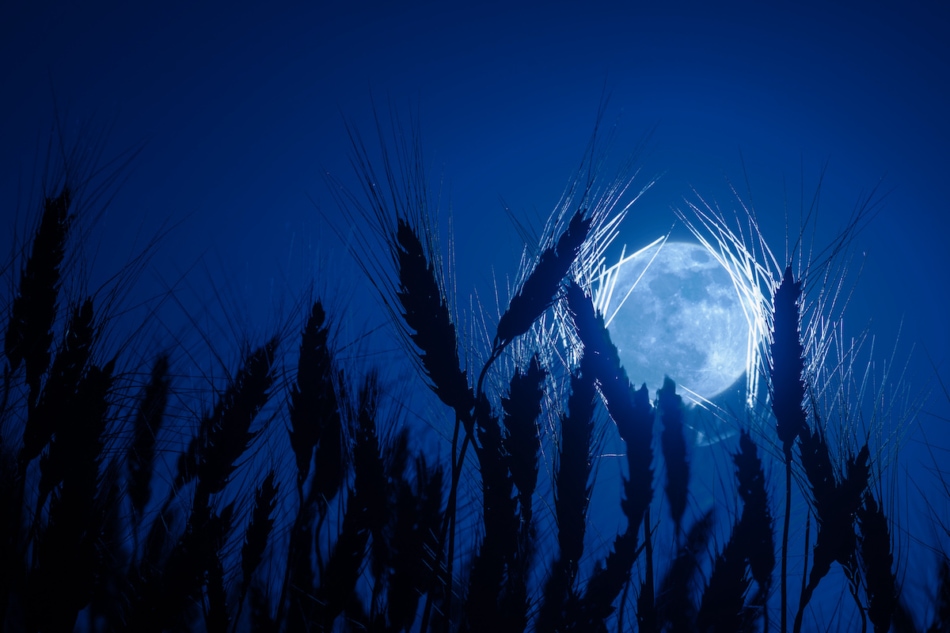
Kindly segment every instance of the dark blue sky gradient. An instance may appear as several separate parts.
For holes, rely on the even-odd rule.
[[[746,184],[776,254],[782,257],[786,206],[796,226],[804,192],[806,209],[824,167],[816,244],[825,245],[841,230],[854,207],[877,185],[881,212],[856,239],[856,252],[868,257],[845,325],[856,334],[866,325],[877,338],[875,358],[909,363],[907,381],[911,393],[938,391],[935,374],[950,382],[948,203],[950,128],[950,20],[940,2],[682,2],[394,3],[340,2],[247,4],[12,1],[0,6],[0,194],[6,241],[17,199],[23,215],[36,155],[43,155],[57,105],[68,136],[89,120],[110,128],[105,156],[145,143],[96,234],[104,246],[97,261],[98,275],[114,270],[165,221],[180,222],[163,241],[142,281],[145,295],[187,273],[183,297],[208,297],[209,273],[250,332],[263,332],[273,323],[272,302],[300,291],[307,279],[358,280],[351,260],[315,209],[336,216],[336,206],[323,178],[324,169],[354,188],[345,119],[375,142],[372,102],[387,119],[391,106],[404,121],[417,113],[431,182],[442,182],[441,220],[452,210],[460,297],[474,288],[487,297],[493,275],[514,274],[521,243],[500,202],[535,227],[551,211],[581,160],[605,94],[609,97],[603,127],[616,129],[604,173],[609,177],[651,130],[638,161],[641,185],[654,176],[660,180],[632,210],[621,239],[636,248],[666,232],[675,223],[672,209],[699,195],[733,209],[730,181],[748,198]],[[917,419],[941,458],[950,447],[948,400],[935,392]],[[901,466],[930,460],[918,428],[910,433]],[[353,328],[385,322],[385,315],[368,313]],[[934,482],[921,471],[915,482],[927,487]],[[936,511],[949,524],[945,498]]]

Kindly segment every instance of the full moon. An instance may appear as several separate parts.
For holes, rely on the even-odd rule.
[[[623,259],[608,270],[609,282],[601,291],[609,293],[598,301],[623,364],[632,383],[637,386],[645,382],[652,394],[662,386],[665,374],[677,383],[679,393],[689,400],[697,401],[689,392],[708,400],[730,387],[745,372],[749,334],[749,326],[733,281],[723,266],[700,244],[679,242],[662,242]]]

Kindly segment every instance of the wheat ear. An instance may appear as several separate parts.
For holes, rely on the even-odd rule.
[[[303,598],[311,602],[312,624],[325,630],[332,630],[334,620],[347,608],[363,567],[368,540],[371,533],[379,533],[385,520],[386,487],[384,466],[380,451],[376,425],[379,389],[375,374],[369,374],[360,389],[358,409],[352,431],[355,441],[353,452],[354,483],[349,493],[340,533],[321,576],[319,584],[312,597]]]
[[[866,582],[866,589],[868,601],[867,613],[876,633],[885,633],[890,629],[892,616],[897,606],[897,582],[892,568],[893,562],[888,521],[882,509],[870,491],[865,491],[863,504],[857,509],[857,516],[860,529],[860,560]]]
[[[47,445],[55,432],[69,415],[68,402],[75,392],[88,363],[96,335],[92,302],[86,301],[72,309],[68,327],[51,366],[42,391],[35,406],[30,407],[23,433],[23,444],[18,458],[21,474],[25,474],[26,467]]]
[[[866,443],[857,455],[848,459],[843,477],[839,481],[834,475],[826,442],[819,426],[813,431],[806,431],[799,439],[802,452],[802,464],[812,490],[813,505],[818,524],[818,533],[813,552],[812,568],[801,596],[793,630],[797,633],[801,630],[804,611],[820,581],[829,571],[832,563],[837,562],[843,567],[853,586],[857,572],[856,551],[857,542],[854,523],[856,513],[860,507],[867,487],[869,475],[869,451]]]
[[[476,400],[475,413],[478,442],[475,446],[482,478],[484,537],[473,562],[469,580],[469,587],[465,605],[466,625],[473,631],[485,630],[497,626],[503,616],[499,608],[506,568],[513,563],[518,543],[519,514],[513,492],[513,484],[508,465],[509,461],[503,449],[500,423],[484,394],[480,394]]]
[[[543,382],[547,373],[541,366],[537,353],[532,357],[526,372],[518,368],[510,381],[508,397],[502,398],[502,407],[505,413],[503,420],[507,434],[503,439],[504,449],[513,481],[518,490],[518,496],[522,520],[526,526],[530,526],[532,517],[532,499],[538,478],[538,455],[541,447],[538,422],[544,393]]]
[[[150,381],[142,390],[133,424],[133,439],[128,451],[128,466],[129,476],[127,488],[133,511],[133,523],[137,526],[151,497],[151,487],[156,439],[162,424],[169,396],[170,382],[168,377],[169,359],[167,355],[160,355],[152,367]]]
[[[524,372],[518,367],[510,382],[508,396],[501,399],[504,412],[504,425],[507,432],[503,439],[504,453],[512,480],[516,487],[521,519],[517,535],[517,543],[508,566],[507,579],[501,611],[509,615],[513,627],[523,630],[528,624],[528,582],[533,551],[532,544],[536,534],[533,520],[532,501],[538,478],[538,461],[541,448],[538,419],[541,414],[544,394],[543,384],[547,374],[535,353]]]
[[[712,573],[702,598],[696,622],[697,630],[722,632],[755,630],[755,622],[764,609],[775,561],[774,557],[772,523],[765,486],[765,479],[755,446],[747,432],[743,430],[740,435],[740,451],[732,457],[735,464],[739,495],[743,502],[743,508],[739,520],[733,527],[729,540],[714,562]],[[753,578],[760,587],[755,597],[748,604],[747,595]],[[762,616],[768,629],[767,611]]]
[[[663,386],[658,392],[658,407],[663,427],[661,434],[661,447],[666,468],[666,493],[678,540],[681,532],[683,515],[686,507],[690,469],[687,453],[683,419],[685,411],[682,398],[675,392],[675,385],[669,377],[665,377]]]
[[[58,196],[45,200],[43,213],[32,246],[32,251],[22,270],[18,292],[14,300],[4,343],[4,351],[12,371],[17,370],[21,362],[25,365],[26,381],[30,391],[28,405],[33,406],[38,398],[41,377],[48,370],[50,359],[50,348],[53,338],[51,329],[56,316],[56,306],[69,223],[68,211],[71,200],[71,190],[65,186]]]
[[[743,502],[743,508],[740,520],[741,537],[744,545],[744,550],[752,577],[759,587],[752,601],[752,606],[761,611],[764,622],[764,630],[768,630],[769,624],[767,601],[770,594],[775,563],[774,521],[770,510],[765,477],[755,444],[746,430],[740,432],[739,452],[732,457],[735,464],[739,495]]]
[[[392,536],[388,541],[391,552],[390,567],[386,572],[388,589],[386,613],[391,627],[396,630],[410,630],[415,619],[420,597],[436,589],[438,572],[435,568],[438,534],[443,512],[442,503],[443,471],[439,465],[429,466],[423,454],[415,458],[415,478],[411,479],[403,474],[398,480],[394,506],[390,509],[395,516],[391,526]]]
[[[261,563],[274,523],[273,513],[279,488],[275,481],[276,472],[270,471],[255,494],[255,499],[250,521],[246,530],[241,551],[241,563],[242,575],[239,604],[243,603],[249,589],[255,572]]]
[[[430,258],[426,258],[426,250],[416,232],[404,218],[398,218],[393,247],[398,266],[399,286],[397,296],[403,307],[403,318],[407,326],[413,332],[409,335],[418,348],[421,363],[434,391],[441,401],[456,411],[456,416],[470,421],[474,400],[465,372],[461,369],[455,326],[451,319],[446,300]]]
[[[508,344],[515,338],[527,332],[535,321],[553,304],[559,286],[577,257],[590,231],[592,220],[586,214],[584,209],[578,209],[573,215],[567,228],[554,245],[547,248],[541,253],[537,263],[517,293],[511,300],[497,327],[494,346],[496,350]]]
[[[747,571],[746,558],[741,540],[741,528],[735,525],[729,540],[714,562],[713,570],[702,597],[696,622],[696,630],[720,633],[727,633],[744,630],[743,626],[746,616],[744,607],[745,599],[749,586],[749,576]]]
[[[24,434],[24,442],[20,454],[21,474],[25,474],[26,464],[48,444],[50,449],[41,456],[38,511],[51,491],[62,482],[67,475],[72,449],[62,432],[72,426],[67,432],[74,430],[78,394],[91,366],[90,357],[97,334],[95,325],[92,301],[88,299],[74,309],[70,321],[70,327],[58,351],[36,406],[29,411]]]
[[[691,630],[696,616],[697,607],[692,596],[694,579],[701,568],[701,557],[706,551],[714,525],[715,509],[710,508],[692,524],[686,534],[685,540],[679,547],[675,557],[659,584],[659,589],[656,596],[656,625],[658,629],[677,633]]]
[[[555,489],[555,514],[557,527],[558,553],[546,582],[536,630],[555,631],[565,624],[578,620],[574,585],[581,555],[583,554],[590,486],[591,460],[591,445],[595,391],[594,373],[591,368],[591,353],[585,352],[579,368],[572,373],[567,413],[561,415],[558,457],[554,479]]]

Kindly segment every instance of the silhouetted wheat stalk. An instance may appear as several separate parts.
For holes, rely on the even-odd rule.
[[[773,307],[773,330],[769,358],[772,411],[775,417],[777,434],[781,443],[785,464],[785,504],[781,562],[781,604],[780,609],[781,629],[783,633],[787,630],[787,569],[789,525],[791,510],[792,450],[795,440],[804,432],[806,424],[804,374],[804,351],[801,341],[800,311],[801,293],[801,283],[793,278],[791,267],[787,267],[781,283],[775,292]]]

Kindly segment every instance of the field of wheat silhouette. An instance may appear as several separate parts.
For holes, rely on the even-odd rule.
[[[382,3],[375,0],[260,5],[53,2],[0,6],[0,297],[0,629],[15,631],[678,631],[950,631],[948,472],[950,390],[945,189],[950,15],[928,4],[725,3]]]
[[[948,561],[943,556],[930,593],[906,582],[894,462],[918,413],[891,361],[878,370],[866,333],[846,330],[854,246],[880,203],[877,191],[865,196],[834,240],[818,245],[809,233],[817,206],[804,207],[800,227],[777,253],[760,229],[756,209],[736,194],[729,212],[697,194],[676,215],[690,237],[724,272],[749,327],[741,395],[732,405],[691,391],[687,401],[669,374],[660,385],[630,380],[603,307],[616,282],[611,258],[622,228],[637,221],[638,205],[654,181],[641,182],[631,161],[618,176],[603,174],[602,114],[577,169],[555,208],[524,245],[519,265],[489,300],[463,301],[453,274],[452,233],[444,234],[418,128],[380,120],[368,131],[348,124],[357,191],[331,172],[326,181],[337,207],[319,214],[349,250],[353,267],[388,322],[384,339],[403,364],[379,364],[372,337],[341,340],[349,309],[318,277],[262,337],[247,329],[234,350],[210,335],[204,313],[184,303],[185,289],[172,286],[146,304],[141,326],[120,330],[134,287],[164,235],[157,235],[102,285],[91,284],[88,242],[133,156],[97,166],[83,144],[55,137],[6,271],[2,421],[3,581],[0,617],[6,630],[113,630],[644,631],[803,631],[817,626],[867,630],[944,630]],[[178,304],[195,332],[163,328],[160,304]],[[211,350],[217,369],[208,371],[199,359],[195,336]],[[726,430],[713,442],[696,430],[704,419]],[[676,248],[668,234],[655,244]]]

